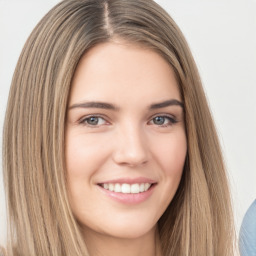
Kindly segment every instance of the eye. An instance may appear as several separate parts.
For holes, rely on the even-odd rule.
[[[164,115],[154,116],[150,121],[149,124],[153,124],[155,125],[164,127],[173,125],[173,124],[177,123],[177,119],[176,121],[175,118],[170,116]]]
[[[97,126],[106,125],[108,123],[103,117],[97,116],[91,116],[87,117],[83,119],[78,123],[80,123],[84,125],[91,126]]]

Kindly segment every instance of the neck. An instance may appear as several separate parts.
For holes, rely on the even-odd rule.
[[[84,232],[84,236],[88,250],[90,256],[139,256],[143,255],[152,256],[161,256],[160,242],[159,241],[158,231],[155,227],[154,230],[152,230],[146,234],[140,237],[136,238],[119,238],[98,233],[90,229],[90,230],[86,229]]]

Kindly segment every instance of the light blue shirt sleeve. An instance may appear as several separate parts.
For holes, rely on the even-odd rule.
[[[245,215],[242,224],[240,231],[239,240],[239,245],[241,256],[256,256],[256,199],[251,206],[250,206]]]

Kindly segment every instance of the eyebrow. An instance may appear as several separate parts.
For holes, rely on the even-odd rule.
[[[112,110],[118,111],[119,109],[120,108],[114,105],[114,104],[102,102],[97,102],[93,101],[91,102],[86,102],[74,104],[69,107],[69,110],[76,108],[96,108]],[[167,100],[162,102],[151,104],[149,107],[150,110],[161,108],[164,108],[170,106],[179,106],[183,108],[184,108],[184,104],[181,102],[175,99],[170,99],[172,100]]]
[[[163,102],[157,103],[150,105],[149,109],[152,109],[150,110],[155,109],[162,108],[170,106],[179,106],[183,108],[184,108],[184,104],[181,102],[175,99],[170,99],[172,100],[167,100]]]
[[[119,108],[112,104],[103,102],[96,102],[92,101],[94,102],[86,102],[82,103],[74,104],[69,107],[69,109],[80,108],[99,108],[103,109],[116,110],[116,111],[120,109]]]

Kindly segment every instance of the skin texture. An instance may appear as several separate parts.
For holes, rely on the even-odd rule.
[[[183,115],[183,108],[179,105],[149,107],[153,104],[161,103],[173,99],[182,102],[173,70],[167,62],[159,55],[151,50],[146,49],[120,41],[97,45],[83,56],[78,66],[73,79],[67,114],[66,133],[66,156],[68,187],[70,201],[73,212],[81,226],[88,249],[91,255],[152,255],[161,254],[158,248],[157,222],[171,201],[178,187],[181,178],[187,150],[187,146]],[[146,178],[154,181],[155,185],[150,196],[141,202],[132,204],[120,202],[105,194],[98,184],[111,180],[122,178]],[[114,105],[114,109],[99,106],[89,107],[87,102],[102,102]],[[95,118],[89,119],[90,115]]]

